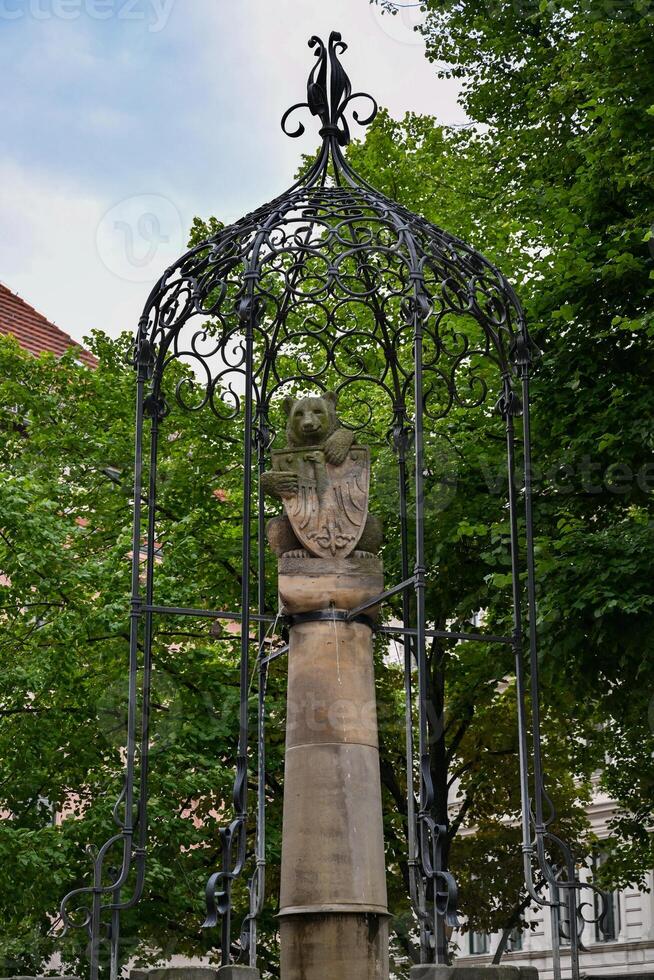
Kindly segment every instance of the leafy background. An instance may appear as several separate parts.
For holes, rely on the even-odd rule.
[[[453,131],[424,116],[393,120],[383,112],[362,143],[350,147],[350,160],[377,187],[483,250],[516,283],[542,356],[533,382],[539,620],[547,781],[562,818],[558,830],[575,841],[580,855],[593,846],[582,808],[595,784],[618,802],[602,882],[618,886],[641,882],[654,863],[651,833],[654,786],[652,759],[653,631],[652,278],[654,76],[652,3],[428,0],[424,30],[435,71],[460,76],[470,127]],[[0,341],[0,421],[3,442],[0,500],[0,806],[12,818],[0,821],[1,905],[0,966],[5,975],[39,973],[58,947],[69,969],[83,969],[81,938],[52,938],[59,898],[74,884],[86,882],[90,864],[83,848],[111,833],[111,806],[120,789],[128,619],[133,389],[129,338],[112,341],[97,333],[89,342],[101,365],[89,372],[68,356],[32,358],[8,338]],[[237,652],[232,636],[212,637],[205,625],[163,619],[155,639],[155,694],[149,871],[144,901],[125,917],[123,957],[153,961],[163,955],[215,953],[216,936],[201,933],[203,886],[218,857],[217,825],[230,796],[237,731]],[[437,644],[429,651],[434,703],[447,708],[433,740],[433,767],[441,803],[459,803],[450,827],[452,869],[462,885],[462,910],[476,929],[503,928],[521,905],[514,689],[510,662],[495,650]],[[159,596],[181,604],[234,605],[239,597],[240,479],[237,432],[201,412],[167,433],[162,448]],[[502,511],[503,451],[492,416],[455,414],[439,433],[454,486],[435,478],[433,517],[428,526],[429,616],[434,623],[466,622],[483,603],[491,625],[506,629],[506,521]],[[407,901],[400,665],[376,650],[389,880],[397,976],[415,955],[415,929]],[[264,973],[276,977],[275,928],[283,763],[284,669],[278,662],[270,679],[268,900],[262,930]],[[384,554],[389,576],[397,566],[392,513],[380,492],[374,504],[390,528]],[[72,808],[76,818],[54,824],[53,813]],[[217,225],[197,220],[193,241]]]

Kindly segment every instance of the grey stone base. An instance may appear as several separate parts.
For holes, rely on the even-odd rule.
[[[420,965],[412,967],[410,975],[411,980],[538,980],[538,970],[534,967],[520,967],[511,965],[501,966],[486,965],[457,967],[453,966]]]
[[[130,975],[130,980],[260,980],[260,974],[258,970],[250,967],[233,965],[226,967],[183,967],[141,970],[131,970]]]
[[[214,980],[218,977],[219,971],[217,967],[197,967],[189,966],[187,967],[178,967],[146,969],[135,969],[130,971],[130,980]]]
[[[215,980],[260,980],[260,974],[258,970],[252,967],[240,966],[230,966],[219,969]]]

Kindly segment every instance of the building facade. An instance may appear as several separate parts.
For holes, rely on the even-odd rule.
[[[654,874],[649,872],[644,890],[630,888],[606,894],[606,914],[601,922],[585,924],[580,938],[584,947],[580,954],[581,975],[602,978],[652,978],[654,972]],[[529,929],[511,936],[501,961],[503,965],[536,966],[542,980],[552,980],[552,928],[549,908],[528,913]],[[455,934],[454,940],[458,948],[457,966],[491,964],[502,935],[467,932]],[[610,836],[609,823],[615,812],[615,804],[598,790],[588,811],[592,831],[600,842]],[[561,964],[563,977],[570,976],[570,957],[563,928],[561,939]],[[592,917],[601,910],[601,905],[590,890],[581,898],[590,904],[586,915]],[[592,875],[592,867],[581,875],[587,878]]]

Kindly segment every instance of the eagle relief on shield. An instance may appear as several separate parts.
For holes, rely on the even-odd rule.
[[[297,477],[297,490],[284,495],[283,501],[285,512],[296,536],[309,552],[320,558],[345,558],[354,551],[362,535],[367,520],[370,477],[370,456],[368,447],[352,445],[343,462],[337,465],[327,462],[323,446],[290,447],[272,452],[273,471],[294,472]]]

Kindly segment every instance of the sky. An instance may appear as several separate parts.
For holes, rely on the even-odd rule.
[[[314,60],[307,42],[312,33],[327,38],[331,30],[339,30],[350,47],[342,59],[356,90],[368,91],[398,119],[408,111],[430,114],[447,125],[465,122],[455,81],[441,81],[424,56],[424,44],[414,28],[423,14],[413,5],[392,18],[364,0],[117,0],[0,0],[0,114],[3,138],[0,163],[0,280],[79,341],[94,327],[113,335],[134,328],[151,287],[168,264],[185,250],[193,217],[214,215],[229,223],[290,186],[301,155],[315,149],[319,138],[310,116],[304,138],[290,141],[278,126],[285,108],[306,98],[306,78]]]

